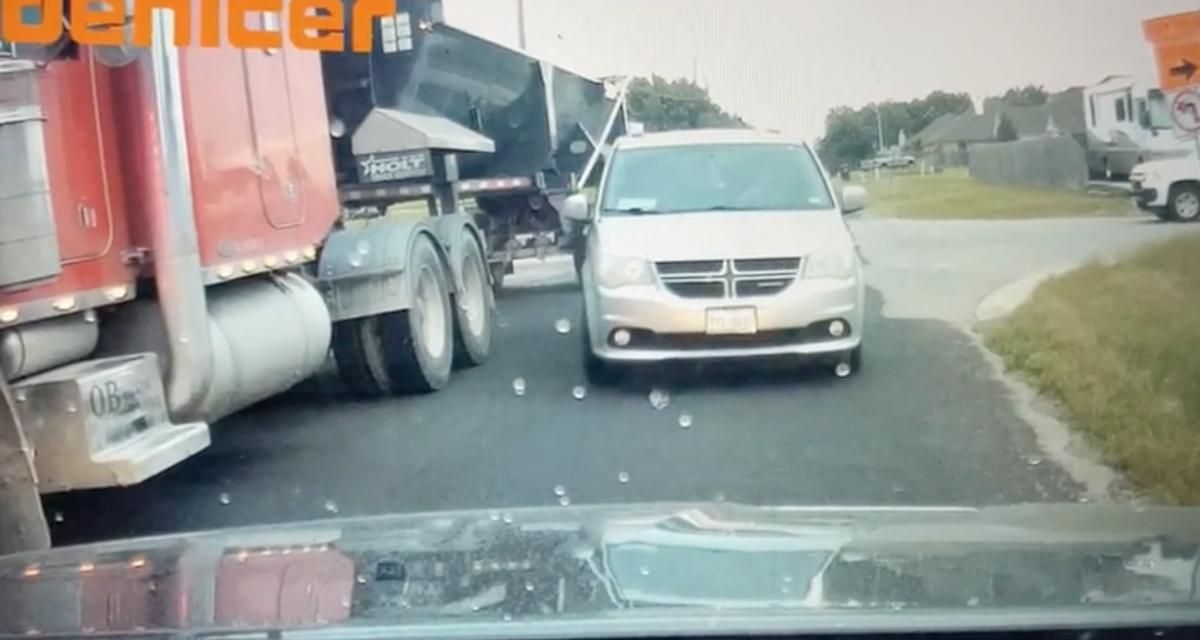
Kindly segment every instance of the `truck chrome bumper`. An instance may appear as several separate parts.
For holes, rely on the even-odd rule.
[[[191,456],[210,445],[209,428],[204,422],[173,424],[168,413],[156,355],[146,353],[134,355],[79,362],[32,377],[15,384],[13,392],[22,423],[33,450],[40,493],[138,484]]]

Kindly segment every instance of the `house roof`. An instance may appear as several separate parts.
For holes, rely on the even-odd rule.
[[[1049,120],[1049,109],[1042,106],[1025,106],[1001,105],[997,111],[1002,117],[1006,117],[1013,126],[1018,136],[1023,137],[1029,137],[1043,134],[1047,131]]]
[[[1049,110],[1054,122],[1055,127],[1061,132],[1067,134],[1076,134],[1086,132],[1086,121],[1083,96],[1085,91],[1080,87],[1074,87],[1050,96],[1048,103]]]
[[[963,114],[946,114],[940,117],[919,133],[917,137],[924,144],[934,144],[946,142],[976,142],[994,139],[995,125],[994,115],[980,115],[972,113]]]
[[[973,114],[960,116],[958,123],[951,131],[955,141],[964,142],[978,142],[994,140],[996,129],[996,119],[994,115],[984,114],[977,115]]]
[[[997,98],[985,100],[984,113],[946,114],[938,118],[914,137],[923,144],[935,144],[949,142],[981,142],[995,140],[1000,115],[1007,117],[1020,137],[1038,136],[1048,132],[1052,121],[1056,130],[1067,135],[1087,131],[1083,103],[1083,88],[1075,87],[1051,95],[1045,105],[1039,106],[1007,105]]]
[[[936,137],[957,118],[957,114],[943,114],[937,118],[915,135],[913,137],[913,141],[919,141],[923,144],[933,142]]]

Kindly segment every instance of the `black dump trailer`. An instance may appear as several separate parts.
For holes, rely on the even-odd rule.
[[[434,213],[460,207],[460,198],[472,198],[478,206],[477,221],[488,237],[491,268],[497,287],[515,259],[570,251],[577,237],[557,215],[562,198],[596,181],[611,143],[626,131],[624,80],[595,81],[445,24],[441,0],[396,0],[396,14],[375,20],[371,54],[323,53],[323,69],[340,195],[344,207],[357,215],[377,215],[398,202],[427,198]],[[346,34],[354,34],[348,0]]]

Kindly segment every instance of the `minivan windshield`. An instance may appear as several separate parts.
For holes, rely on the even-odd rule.
[[[605,184],[601,210],[608,215],[664,213],[722,210],[810,210],[830,209],[834,205],[821,173],[811,153],[804,146],[780,144],[705,144],[621,150],[614,154],[613,165]]]

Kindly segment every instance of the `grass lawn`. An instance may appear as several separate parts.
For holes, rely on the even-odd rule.
[[[879,215],[918,219],[1014,219],[1071,216],[1118,215],[1131,213],[1134,209],[1128,198],[1101,196],[1065,191],[991,185],[975,181],[963,170],[949,170],[942,173],[922,176],[918,174],[884,175],[877,181],[869,173],[858,180],[869,192],[868,210]]]
[[[1200,234],[1189,234],[1152,247],[1114,265],[1092,264],[1044,283],[1015,314],[984,329],[988,345],[1003,357],[1008,367],[1025,375],[1039,390],[1062,403],[1072,423],[1091,437],[1106,459],[1152,496],[1170,502],[1200,504]]]

